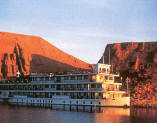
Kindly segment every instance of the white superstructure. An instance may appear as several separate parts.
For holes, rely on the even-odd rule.
[[[22,80],[18,80],[7,82],[1,82],[0,85],[1,94],[0,97],[1,100],[8,98],[8,102],[10,103],[26,105],[35,105],[42,104],[55,105],[59,104],[64,105],[77,105],[110,106],[130,106],[130,97],[126,97],[125,94],[126,92],[121,90],[122,83],[120,83],[115,79],[120,75],[111,74],[110,69],[111,65],[98,63],[98,64],[93,65],[93,72],[89,73],[78,73],[60,74],[40,75],[36,75],[36,74],[28,76],[24,79]]]

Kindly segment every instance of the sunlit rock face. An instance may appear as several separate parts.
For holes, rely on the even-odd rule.
[[[109,57],[110,59],[110,63],[112,66],[112,70],[115,71],[120,71],[120,75],[123,77],[123,81],[128,77],[130,78],[131,82],[130,81],[131,97],[132,105],[147,106],[153,106],[151,105],[157,106],[157,42],[130,42],[126,43],[122,43],[108,44],[105,50],[104,55],[99,61],[101,64],[103,61],[103,57],[105,63],[109,63]]]
[[[49,43],[40,37],[32,36],[17,34],[2,32],[0,32],[0,76],[3,77],[11,76],[15,76],[18,70],[25,75],[30,74],[30,72],[44,73],[47,72],[58,72],[71,71],[81,69],[90,69],[89,64],[82,61],[62,51]]]

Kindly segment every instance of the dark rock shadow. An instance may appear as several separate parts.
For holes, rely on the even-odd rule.
[[[76,68],[70,65],[59,62],[51,59],[47,57],[42,56],[37,54],[33,54],[32,57],[32,61],[30,63],[30,72],[44,73],[55,72],[64,72],[78,70],[84,70],[82,69]]]

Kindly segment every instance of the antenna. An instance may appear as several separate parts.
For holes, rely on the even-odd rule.
[[[109,48],[109,66],[110,64],[110,46]]]

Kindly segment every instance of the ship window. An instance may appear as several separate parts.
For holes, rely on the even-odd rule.
[[[102,72],[105,73],[106,72],[106,68],[102,68]]]
[[[40,78],[36,78],[37,81],[40,81]]]
[[[94,68],[94,72],[96,72],[96,68]]]
[[[51,77],[50,80],[54,80],[54,77]]]
[[[64,76],[64,80],[68,80],[69,79],[68,76]]]
[[[102,68],[99,68],[99,72],[102,72],[101,69]]]
[[[55,88],[55,85],[51,85],[51,88]]]
[[[109,80],[113,80],[113,77],[109,77]]]
[[[49,88],[49,85],[45,85],[45,88]]]
[[[84,78],[86,81],[88,79],[88,75],[85,75]]]
[[[108,80],[108,76],[105,76],[105,80]]]
[[[95,85],[93,84],[91,84],[91,88],[95,88]]]
[[[82,80],[82,76],[77,76],[77,80]]]
[[[109,73],[109,69],[107,69],[107,73]]]
[[[88,84],[86,84],[85,83],[84,88],[88,88]]]
[[[75,76],[71,76],[71,80],[75,80]]]
[[[79,84],[78,83],[77,88],[81,88],[81,85]]]
[[[101,93],[99,93],[99,96],[103,96],[103,94]]]
[[[97,88],[102,88],[102,85],[101,84],[97,84]]]
[[[60,77],[56,77],[56,82],[60,82],[61,80],[61,78]]]
[[[36,79],[38,78],[34,77],[34,81],[38,80]]]
[[[57,91],[56,95],[60,95],[59,91],[58,93]]]

